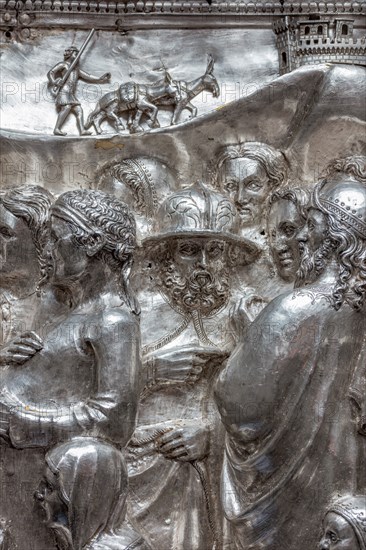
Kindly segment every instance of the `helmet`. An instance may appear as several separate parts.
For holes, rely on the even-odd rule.
[[[239,221],[235,207],[230,199],[217,192],[210,189],[202,183],[198,182],[191,186],[170,195],[162,204],[158,212],[153,235],[143,240],[144,245],[162,240],[180,237],[200,237],[217,238],[239,245],[246,256],[246,263],[251,263],[257,258],[260,252],[256,244],[238,235]]]
[[[319,183],[314,190],[314,198],[315,206],[325,213],[333,215],[341,222],[355,231],[362,239],[366,239],[366,185],[362,182],[351,179],[347,176],[343,176],[329,181],[325,180]]]

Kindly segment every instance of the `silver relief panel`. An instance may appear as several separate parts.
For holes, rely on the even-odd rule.
[[[366,192],[365,85],[366,42],[364,2],[252,2],[248,1],[94,2],[46,0],[19,5],[6,0],[0,5],[1,77],[0,308],[1,313],[0,390],[0,550],[311,550],[366,550]]]

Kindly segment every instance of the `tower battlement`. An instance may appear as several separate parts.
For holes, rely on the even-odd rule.
[[[274,22],[273,29],[277,37],[276,43],[278,51],[280,75],[285,74],[304,65],[312,65],[322,63],[342,63],[358,65],[366,65],[366,36],[354,38],[354,19],[343,18],[323,19],[318,18],[302,19],[288,16]]]

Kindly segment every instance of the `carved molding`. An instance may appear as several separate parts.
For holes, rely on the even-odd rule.
[[[92,26],[102,29],[126,29],[129,25],[143,27],[154,25],[167,25],[186,24],[194,26],[198,22],[201,28],[207,26],[244,26],[253,24],[258,16],[262,27],[270,24],[273,15],[293,15],[320,14],[334,15],[343,14],[358,16],[366,13],[366,5],[363,1],[335,2],[320,1],[294,2],[279,1],[263,2],[240,0],[233,1],[211,0],[174,0],[170,1],[156,0],[120,1],[96,0],[28,0],[21,2],[14,0],[0,0],[0,29],[36,27],[52,26],[87,28]],[[149,15],[148,19],[142,20],[140,15]]]

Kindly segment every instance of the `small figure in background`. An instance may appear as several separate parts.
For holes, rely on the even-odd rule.
[[[52,529],[58,549],[65,550],[101,550],[128,549],[149,550],[143,539],[124,518],[128,479],[125,462],[121,451],[106,442],[93,438],[81,437],[57,446],[47,453],[45,471],[34,497],[41,505],[46,515],[48,528]]]
[[[54,130],[55,135],[63,136],[67,134],[61,129],[71,112],[75,115],[80,135],[90,135],[84,125],[83,111],[80,102],[76,96],[76,90],[79,79],[92,83],[99,84],[108,82],[110,78],[110,73],[105,73],[100,77],[94,76],[80,69],[79,64],[79,60],[83,49],[79,50],[74,46],[69,46],[64,53],[64,61],[57,64],[49,71],[47,75],[49,82],[56,97],[56,106],[59,113]]]

